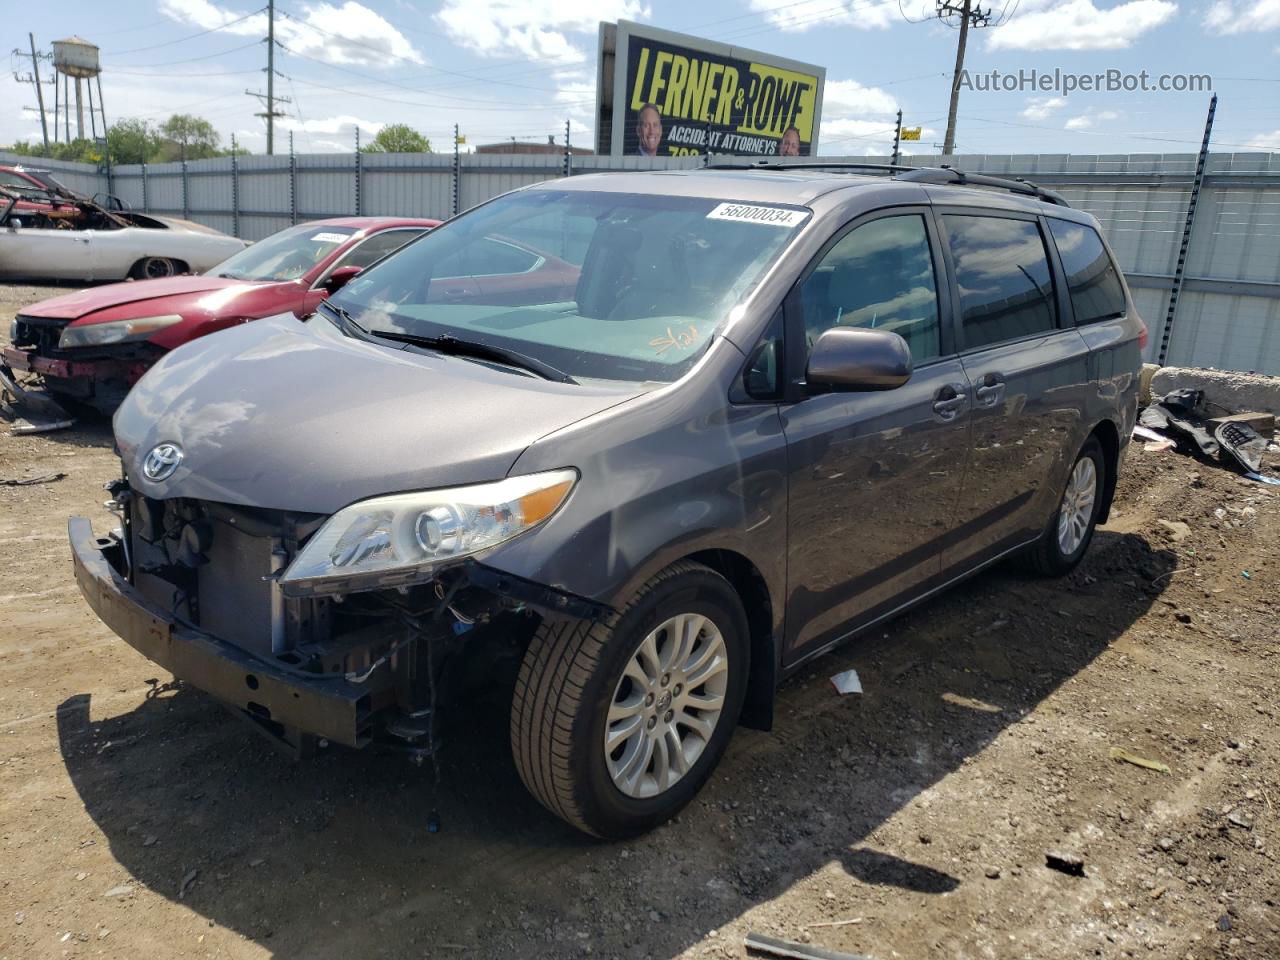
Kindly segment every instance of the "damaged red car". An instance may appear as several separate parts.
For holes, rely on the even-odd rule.
[[[130,388],[161,355],[193,339],[252,320],[291,312],[302,318],[364,268],[440,223],[432,219],[350,217],[310,222],[283,230],[238,252],[204,274],[119,283],[87,289],[42,301],[20,310],[10,331],[11,346],[3,348],[0,373],[12,379],[14,371],[38,376],[45,390],[56,398],[74,400],[108,413],[116,408]]]

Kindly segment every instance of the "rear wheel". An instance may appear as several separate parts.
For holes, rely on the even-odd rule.
[[[138,279],[155,279],[169,277],[185,271],[186,265],[180,261],[169,258],[159,257],[148,257],[137,262],[131,271],[131,275]]]
[[[1081,560],[1091,541],[1101,507],[1107,467],[1106,458],[1097,439],[1091,436],[1079,453],[1071,469],[1058,509],[1053,515],[1040,539],[1030,551],[1030,559],[1036,572],[1048,576],[1061,576],[1073,569]]]
[[[622,613],[601,624],[575,620],[546,621],[538,630],[523,660],[510,719],[513,751],[522,780],[540,802],[577,828],[600,837],[619,838],[639,834],[672,817],[698,792],[725,750],[741,709],[750,661],[745,612],[732,586],[720,575],[699,564],[682,560],[647,583]]]

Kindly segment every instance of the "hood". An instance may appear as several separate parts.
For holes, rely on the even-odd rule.
[[[305,324],[291,317],[273,317],[197,340],[168,354],[133,387],[114,419],[116,443],[133,486],[150,498],[186,497],[247,506],[329,514],[350,503],[372,496],[502,479],[523,450],[536,439],[640,394],[637,385],[562,384],[538,379],[461,358],[412,351],[353,340],[320,318]],[[174,475],[158,484],[147,480],[140,467],[147,453],[159,443],[177,443],[184,456]]]
[[[18,312],[25,316],[75,320],[95,312],[167,297],[194,296],[233,287],[250,289],[254,286],[241,281],[211,276],[199,275],[137,281],[129,281],[88,288],[73,293],[44,300],[23,308]],[[166,312],[173,312],[166,304]]]

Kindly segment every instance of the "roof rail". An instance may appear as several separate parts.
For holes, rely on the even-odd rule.
[[[998,177],[984,174],[971,174],[948,165],[936,167],[913,167],[901,165],[851,162],[817,162],[784,163],[768,160],[756,160],[746,164],[728,163],[712,163],[705,169],[724,170],[768,170],[772,171],[799,170],[865,170],[892,173],[895,179],[908,182],[981,186],[1006,190],[1013,193],[1034,197],[1043,201],[1065,207],[1071,206],[1062,195],[1023,178]]]
[[[786,163],[761,159],[752,161],[746,164],[730,163],[718,163],[710,164],[704,169],[731,170],[753,170],[757,169],[772,170],[822,170],[826,169],[839,170],[845,169],[856,170],[871,170],[889,172],[909,171],[920,169],[903,165],[849,162],[834,162],[826,163],[815,161],[810,161],[795,163]]]
[[[1041,187],[1033,182],[1019,177],[1012,178],[1000,177],[983,174],[970,174],[951,166],[943,165],[939,167],[917,168],[907,173],[900,175],[897,179],[911,182],[983,186],[1006,190],[1015,193],[1034,197],[1043,201],[1066,207],[1070,205],[1059,193]]]

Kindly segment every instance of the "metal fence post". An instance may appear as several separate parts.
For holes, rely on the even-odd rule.
[[[147,165],[144,161],[141,165],[142,191],[142,210],[149,211],[148,191],[147,180]]]
[[[1202,143],[1198,156],[1190,197],[1188,202],[1180,246],[1176,263],[1166,316],[1156,363],[1162,366],[1166,363],[1178,302],[1184,285],[1186,261],[1193,232],[1196,209],[1202,186],[1218,95],[1214,94],[1210,101]]]
[[[460,166],[459,143],[459,129],[456,123],[454,129],[452,184],[452,215],[458,215],[460,204]]]
[[[234,132],[231,137],[231,175],[232,204],[233,236],[240,237],[239,208],[239,195],[238,152]]]
[[[294,149],[294,135],[292,130],[289,130],[289,195],[291,224],[297,224],[297,191],[296,176],[297,172],[296,155]]]
[[[184,220],[189,219],[188,180],[188,175],[187,162],[184,158],[181,162],[182,209]]]
[[[565,125],[565,147],[563,167],[563,176],[568,177],[572,175],[572,156],[570,140],[571,121],[567,119]]]
[[[358,125],[355,129],[355,216],[362,216],[361,184],[362,176],[362,155],[360,149],[360,131]]]

